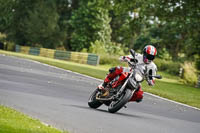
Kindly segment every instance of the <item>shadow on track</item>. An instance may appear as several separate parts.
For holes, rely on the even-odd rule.
[[[107,113],[111,115],[116,115],[120,116],[129,117],[143,119],[150,119],[152,118],[147,118],[143,116],[136,115],[124,113],[116,112],[118,113],[110,113],[106,110],[102,109],[93,109],[89,107],[85,106],[77,105],[66,105],[69,106],[77,108],[86,109],[91,111],[92,110],[100,112]]]

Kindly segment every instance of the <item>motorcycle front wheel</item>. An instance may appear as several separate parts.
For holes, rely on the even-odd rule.
[[[98,94],[98,89],[96,89],[91,95],[88,101],[89,108],[90,107],[95,109],[99,107],[103,104],[103,103],[97,100],[96,97],[97,92]]]
[[[119,100],[113,101],[112,101],[108,108],[108,110],[110,113],[114,113],[121,109],[123,106],[124,108],[124,105],[128,102],[132,95],[132,91],[130,89],[126,89],[126,91],[120,96],[121,97],[117,99]]]

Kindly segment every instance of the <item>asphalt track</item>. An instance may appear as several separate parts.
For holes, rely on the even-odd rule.
[[[67,130],[73,133],[200,133],[200,111],[195,109],[174,103],[158,98],[145,94],[144,99],[142,103],[129,103],[127,108],[122,109],[116,114],[107,113],[107,107],[103,106],[96,110],[89,108],[87,104],[89,95],[100,82],[100,81],[74,73],[49,66],[32,61],[15,57],[9,57],[4,55],[0,55],[0,104],[12,107],[22,112],[51,125],[62,130]]]

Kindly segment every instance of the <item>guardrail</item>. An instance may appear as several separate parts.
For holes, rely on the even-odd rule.
[[[32,55],[45,57],[58,59],[61,60],[66,60],[75,62],[85,64],[94,65],[98,65],[99,63],[100,57],[98,55],[89,53],[82,53],[78,52],[64,51],[49,49],[43,48],[39,48],[24,46],[16,45],[15,50],[17,52],[21,53],[28,54]]]

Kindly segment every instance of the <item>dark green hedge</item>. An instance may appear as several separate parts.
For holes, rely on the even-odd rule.
[[[197,69],[200,71],[200,59],[197,59],[196,61],[196,65],[195,63]]]
[[[181,63],[178,62],[168,61],[162,59],[156,58],[158,59],[154,59],[156,60],[154,61],[157,66],[159,71],[164,71],[174,75],[179,75],[179,71],[181,66]]]

